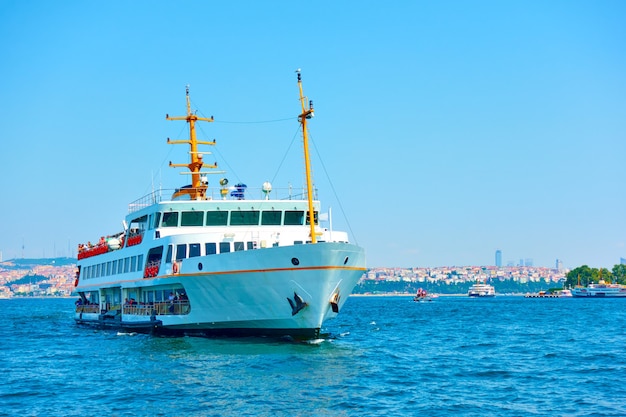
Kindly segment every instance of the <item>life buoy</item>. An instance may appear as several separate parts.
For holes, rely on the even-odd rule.
[[[172,267],[173,273],[176,274],[179,272],[178,262],[174,261]]]
[[[78,287],[77,286],[79,282],[79,280],[80,279],[76,278],[74,283],[74,287]]]

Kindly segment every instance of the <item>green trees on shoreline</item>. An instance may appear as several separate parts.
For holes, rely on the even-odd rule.
[[[601,279],[608,283],[613,283],[626,284],[626,265],[622,264],[616,264],[610,272],[607,268],[591,268],[585,264],[570,271],[566,276],[565,287],[573,287],[577,285],[587,286],[590,283],[598,283],[600,279]]]

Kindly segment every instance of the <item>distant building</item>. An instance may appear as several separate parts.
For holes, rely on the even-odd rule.
[[[495,263],[496,267],[501,267],[502,265],[502,254],[501,250],[497,249],[495,253]]]
[[[559,271],[563,270],[563,264],[562,260],[556,259],[555,268]]]
[[[533,266],[533,259],[531,258],[526,258],[524,262],[524,266],[531,267]]]
[[[620,264],[626,264],[626,258],[621,258],[620,256]]]

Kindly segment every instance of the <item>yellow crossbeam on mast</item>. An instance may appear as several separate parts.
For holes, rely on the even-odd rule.
[[[214,122],[213,117],[207,118],[199,117],[191,111],[189,91],[189,85],[186,88],[186,94],[187,116],[172,116],[166,115],[166,120],[188,121],[189,125],[189,140],[173,140],[167,139],[167,144],[186,144],[190,145],[190,162],[187,164],[174,164],[170,162],[170,167],[187,167],[192,177],[192,187],[190,188],[181,190],[180,193],[189,195],[192,200],[201,199],[206,199],[207,184],[204,184],[201,179],[201,170],[203,166],[211,169],[217,166],[213,165],[204,164],[202,157],[203,153],[198,151],[198,145],[215,145],[215,141],[201,141],[197,140],[195,128],[195,122],[199,121]]]

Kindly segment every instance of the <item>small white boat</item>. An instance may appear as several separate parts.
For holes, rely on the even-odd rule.
[[[487,284],[483,282],[478,282],[469,288],[468,295],[470,297],[492,297],[496,296],[495,289],[492,285]]]
[[[551,292],[541,291],[537,293],[533,294],[529,293],[525,295],[525,298],[571,298],[572,296],[572,292],[568,289],[562,289],[564,290],[559,290]]]

